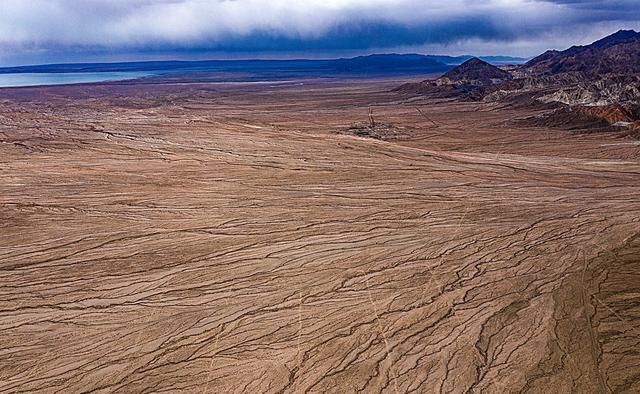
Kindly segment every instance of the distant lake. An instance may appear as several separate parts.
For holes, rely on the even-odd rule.
[[[132,71],[133,72],[97,72],[75,73],[28,73],[0,74],[0,87],[10,87],[69,84],[86,83],[112,81],[127,80],[139,78],[154,75],[157,73]]]

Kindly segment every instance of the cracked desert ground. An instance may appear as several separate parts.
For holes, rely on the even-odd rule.
[[[490,104],[442,102],[402,97],[390,91],[404,80],[331,81],[227,84],[112,84],[0,90],[0,392],[87,393],[191,392],[196,393],[635,393],[640,392],[640,144],[606,134],[577,134],[559,130],[519,126],[513,120],[531,113]],[[366,119],[370,107],[379,121],[394,126],[383,140],[348,135],[343,130]]]

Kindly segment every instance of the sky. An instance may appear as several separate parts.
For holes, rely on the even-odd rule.
[[[405,53],[534,56],[548,49],[564,49],[575,44],[586,44],[620,29],[640,29],[640,0],[258,0],[0,0],[0,65],[166,59],[269,58],[331,58],[373,53]]]

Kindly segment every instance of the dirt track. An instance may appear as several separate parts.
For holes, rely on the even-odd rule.
[[[602,135],[578,136],[554,130],[518,129],[507,120],[527,114],[475,104],[406,102],[387,91],[392,82],[346,84],[334,83],[303,85],[107,86],[3,90],[0,97],[0,392],[197,392],[201,393],[404,392],[639,392],[640,383],[640,147]],[[336,134],[340,129],[365,119],[370,105],[378,118],[397,127],[385,141]]]

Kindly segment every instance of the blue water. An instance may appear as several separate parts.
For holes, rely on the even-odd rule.
[[[88,72],[86,73],[28,73],[0,74],[0,87],[40,86],[41,85],[56,85],[113,81],[127,80],[139,78],[156,74],[148,72]]]

